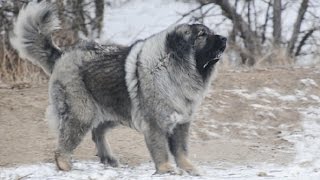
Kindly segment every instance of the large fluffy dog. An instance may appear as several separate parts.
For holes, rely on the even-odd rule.
[[[215,65],[226,46],[226,38],[215,34],[205,26],[200,24],[187,25],[183,24],[166,30],[143,40],[139,41],[128,47],[113,45],[101,45],[90,42],[83,42],[70,49],[63,51],[53,44],[51,37],[52,32],[59,28],[59,22],[51,5],[44,2],[39,3],[31,3],[21,10],[14,27],[11,43],[18,51],[21,57],[26,58],[43,69],[50,76],[49,89],[49,106],[47,110],[47,117],[51,122],[55,122],[58,133],[58,147],[55,153],[55,158],[58,168],[62,170],[71,170],[70,155],[79,144],[88,130],[92,129],[92,138],[96,144],[101,162],[115,166],[119,165],[117,159],[112,155],[109,147],[104,138],[104,133],[119,124],[126,125],[136,129],[144,134],[145,140],[158,173],[175,172],[174,167],[169,164],[169,152],[173,155],[178,167],[194,175],[198,174],[195,168],[187,158],[187,141],[189,128],[195,109],[202,99],[209,84]]]

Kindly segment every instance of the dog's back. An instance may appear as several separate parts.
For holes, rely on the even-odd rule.
[[[104,113],[105,117],[110,117],[109,121],[118,121],[122,123],[125,121],[129,121],[131,117],[130,107],[132,106],[126,86],[125,77],[125,60],[130,50],[130,47],[125,47],[114,45],[106,45],[102,46],[93,42],[82,42],[81,44],[65,52],[57,62],[51,76],[50,84],[54,84],[54,82],[58,82],[66,86],[77,86],[73,88],[84,89],[88,94],[82,96],[89,96],[96,105],[96,108],[101,112],[96,112],[96,116],[99,116],[99,114]],[[95,118],[102,120],[100,116]],[[78,85],[75,84],[79,81]]]

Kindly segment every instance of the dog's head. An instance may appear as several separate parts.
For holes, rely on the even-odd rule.
[[[211,71],[216,62],[218,62],[220,57],[226,48],[226,44],[227,38],[216,34],[207,27],[201,24],[195,24],[191,25],[183,24],[178,26],[167,35],[167,46],[169,51],[174,53],[177,57],[179,63],[184,64],[191,63],[195,63],[198,72],[202,77],[205,81],[211,73]]]

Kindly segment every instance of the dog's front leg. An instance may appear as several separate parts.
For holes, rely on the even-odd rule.
[[[144,133],[145,141],[150,153],[153,160],[155,164],[156,170],[155,174],[159,174],[170,173],[174,174],[176,173],[174,167],[170,164],[169,159],[169,154],[168,143],[166,135],[159,127],[154,127],[150,126]]]
[[[168,138],[169,146],[171,152],[174,157],[178,167],[182,169],[191,175],[198,176],[200,175],[198,171],[188,158],[188,139],[190,123],[188,122],[189,123],[179,124],[174,128],[172,135],[171,133]]]

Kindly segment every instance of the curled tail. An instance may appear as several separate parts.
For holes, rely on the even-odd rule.
[[[53,44],[51,35],[55,30],[59,29],[59,20],[54,9],[53,5],[43,1],[39,3],[32,2],[27,5],[21,9],[14,25],[13,33],[10,39],[12,45],[19,53],[20,57],[25,58],[32,62],[34,64],[41,67],[49,76],[51,74],[56,60],[61,56],[61,52],[59,48]]]

